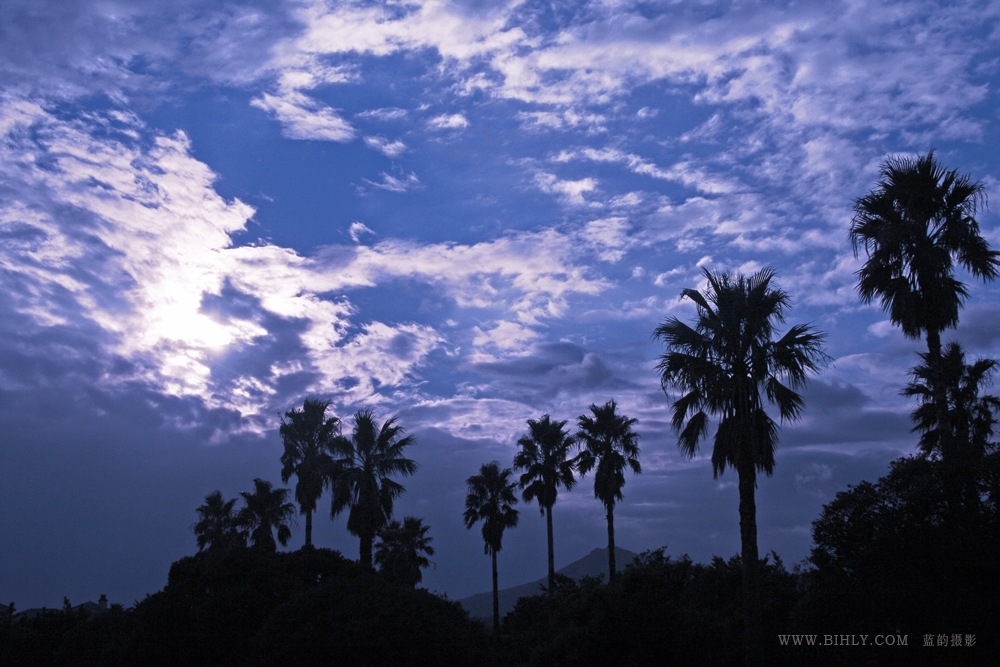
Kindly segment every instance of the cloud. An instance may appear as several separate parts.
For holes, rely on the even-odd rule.
[[[355,221],[350,224],[349,232],[351,239],[356,243],[360,243],[360,240],[363,235],[374,235],[375,232],[359,221]]]
[[[530,325],[565,313],[568,297],[573,294],[597,294],[606,287],[606,283],[575,262],[576,250],[573,238],[552,229],[534,233],[513,234],[469,245],[455,244],[421,244],[397,240],[384,241],[371,247],[359,246],[351,257],[345,257],[332,248],[317,257],[330,276],[347,284],[370,284],[378,277],[385,279],[414,279],[440,289],[460,307],[510,313],[523,324]]]
[[[370,136],[365,138],[365,143],[376,150],[391,158],[395,158],[400,156],[406,152],[407,148],[406,144],[398,140],[390,140],[383,137],[375,136]]]
[[[411,173],[402,178],[399,178],[383,172],[379,175],[383,178],[378,182],[367,179],[361,179],[366,183],[374,188],[397,193],[402,193],[419,186],[420,182],[415,173]]]
[[[429,121],[429,125],[433,128],[438,129],[463,129],[469,127],[469,121],[463,114],[451,114],[449,115],[440,115],[433,118]]]
[[[214,173],[190,155],[190,142],[184,134],[154,135],[148,145],[131,137],[136,132],[147,134],[144,127],[126,127],[112,139],[84,123],[65,124],[37,109],[10,116],[20,119],[6,126],[5,180],[31,208],[16,203],[0,209],[3,232],[19,241],[4,248],[1,262],[14,281],[19,275],[32,286],[11,305],[44,328],[89,320],[106,333],[99,344],[131,363],[131,378],[105,378],[105,382],[141,381],[171,396],[198,396],[209,406],[235,406],[248,417],[261,413],[292,366],[309,372],[320,386],[336,386],[343,366],[365,379],[350,395],[376,390],[369,373],[379,372],[384,386],[395,385],[440,340],[426,328],[371,323],[351,337],[346,326],[355,309],[346,301],[320,297],[325,289],[352,285],[350,279],[318,273],[311,262],[291,250],[271,245],[233,246],[232,235],[243,230],[254,210],[238,200],[225,201],[213,190]],[[296,322],[291,347],[270,349],[272,366],[258,369],[256,376],[223,373],[224,364],[243,348],[265,348],[284,322]],[[359,344],[369,350],[367,359],[350,350]],[[235,310],[225,305],[239,299],[248,305]],[[306,353],[305,360],[291,361],[300,350]],[[39,158],[48,165],[44,170],[35,166]]]
[[[355,129],[334,110],[321,104],[315,100],[300,92],[294,90],[275,95],[266,93],[251,101],[251,105],[267,112],[282,124],[284,135],[291,139],[308,140],[324,140],[343,143],[352,140],[356,134]]]
[[[599,258],[604,261],[611,262],[618,262],[623,259],[632,243],[628,235],[631,226],[626,218],[618,216],[589,221],[582,231],[581,236],[586,243],[594,248]]]
[[[518,117],[523,127],[530,131],[541,132],[551,130],[557,130],[564,131],[582,128],[589,134],[598,134],[607,132],[606,117],[602,114],[582,112],[572,109],[518,112]]]
[[[544,192],[557,195],[566,205],[577,207],[589,206],[588,202],[584,195],[596,191],[598,180],[589,177],[575,180],[564,180],[551,173],[541,172],[535,175],[534,183]]]
[[[496,323],[493,327],[485,330],[479,327],[474,327],[475,335],[472,342],[479,349],[484,349],[494,348],[504,352],[524,349],[525,345],[539,339],[540,335],[536,330],[515,322],[501,321]]]
[[[637,155],[610,148],[601,149],[585,148],[574,151],[562,151],[553,160],[557,162],[568,162],[575,159],[585,159],[601,163],[616,163],[625,165],[631,172],[657,179],[680,183],[700,192],[708,194],[727,194],[743,189],[739,183],[730,182],[723,178],[710,176],[703,170],[694,166],[688,162],[681,162],[668,169],[660,168],[652,162]]]
[[[397,107],[392,107],[388,108],[382,108],[363,111],[357,115],[361,118],[369,118],[385,122],[397,121],[406,118],[408,114],[407,110]]]

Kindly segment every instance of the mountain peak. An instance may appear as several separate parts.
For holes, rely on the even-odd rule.
[[[557,574],[563,575],[577,581],[585,577],[603,576],[607,580],[608,568],[608,548],[595,548],[585,556],[557,570]],[[548,585],[547,577],[543,577],[538,580],[504,589],[499,591],[499,601],[501,617],[512,611],[518,599],[540,593],[543,587]],[[492,619],[492,590],[457,600],[473,618]],[[617,570],[621,570],[635,559],[638,554],[616,546],[615,550]]]

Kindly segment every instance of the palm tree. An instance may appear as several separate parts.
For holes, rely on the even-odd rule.
[[[403,430],[392,417],[377,428],[371,409],[363,409],[354,414],[354,428],[350,440],[342,439],[337,446],[341,457],[337,460],[338,474],[333,486],[331,513],[334,518],[346,508],[350,508],[347,524],[348,531],[360,539],[360,563],[371,570],[373,559],[373,543],[377,533],[391,520],[394,501],[406,488],[389,477],[393,475],[409,476],[417,470],[417,463],[403,456],[403,450],[414,442],[413,436],[402,436]]]
[[[775,339],[775,323],[782,322],[789,300],[785,292],[771,285],[775,274],[772,268],[765,268],[748,277],[703,271],[709,286],[704,294],[689,288],[681,294],[696,303],[698,315],[693,327],[671,316],[653,332],[667,347],[657,366],[665,393],[670,385],[683,392],[672,405],[672,426],[679,435],[678,446],[689,458],[695,455],[700,440],[708,433],[710,413],[718,419],[711,460],[715,477],[731,466],[738,474],[741,550],[747,662],[754,665],[758,656],[760,617],[757,590],[758,553],[755,497],[756,473],[772,474],[778,427],[765,410],[765,401],[776,407],[783,422],[798,419],[804,402],[796,390],[804,385],[807,372],[817,370],[826,357],[820,349],[824,335],[805,325],[793,325],[782,337]]]
[[[991,249],[981,235],[975,216],[986,200],[983,184],[953,170],[948,171],[929,152],[926,156],[889,158],[882,164],[878,183],[869,193],[855,202],[850,235],[856,256],[863,247],[868,259],[858,273],[858,291],[862,302],[870,303],[877,298],[882,308],[907,337],[916,339],[925,333],[928,350],[927,364],[934,370],[941,355],[941,332],[957,324],[959,310],[968,293],[964,284],[954,277],[954,266],[956,262],[980,280],[993,280],[1000,269],[1000,253]],[[935,377],[929,377],[938,422],[944,422],[946,410],[945,388]]]
[[[958,459],[977,461],[987,452],[995,423],[995,413],[1000,412],[1000,398],[992,395],[980,396],[980,389],[985,386],[999,363],[994,359],[980,359],[970,364],[965,364],[965,353],[960,344],[953,342],[946,346],[939,360],[939,367],[936,371],[930,367],[929,354],[920,355],[923,362],[912,370],[913,380],[901,391],[904,396],[919,398],[920,404],[912,414],[915,425],[913,430],[922,432],[918,445],[925,456],[937,455],[946,460]],[[931,377],[939,378],[944,388],[946,399],[946,422],[939,422],[931,385]]]
[[[614,580],[616,570],[615,549],[614,510],[616,501],[623,499],[622,489],[625,484],[624,468],[629,467],[635,475],[642,472],[638,458],[639,448],[637,444],[638,436],[632,429],[638,420],[618,414],[616,403],[613,399],[600,408],[594,403],[590,407],[592,415],[581,415],[578,419],[579,430],[576,437],[583,448],[577,459],[577,468],[581,476],[595,468],[594,494],[604,505],[607,511],[609,563],[609,582]]]
[[[292,522],[295,511],[294,505],[287,501],[288,489],[282,488],[273,489],[270,481],[254,478],[254,492],[240,492],[245,504],[237,515],[238,522],[248,534],[250,545],[255,548],[267,551],[276,551],[277,546],[273,532],[277,532],[277,540],[282,546],[286,546],[291,536],[290,522]]]
[[[194,526],[199,551],[231,547],[239,545],[245,545],[245,538],[241,535],[239,525],[234,510],[236,499],[224,500],[220,491],[216,490],[205,497],[205,502],[197,508],[199,520]]]
[[[282,482],[287,483],[292,474],[296,475],[295,499],[306,518],[304,548],[312,548],[312,516],[326,483],[336,475],[333,455],[335,442],[340,438],[339,428],[340,420],[334,416],[327,417],[326,412],[330,402],[316,399],[305,399],[302,410],[294,408],[286,413],[279,430],[284,446],[284,452],[281,457],[282,469],[281,474]]]
[[[519,513],[513,506],[518,502],[515,492],[516,484],[510,480],[512,473],[510,468],[501,470],[498,462],[493,461],[480,467],[480,473],[467,479],[468,490],[465,505],[464,519],[466,527],[470,529],[479,521],[483,521],[482,534],[484,542],[484,552],[491,555],[493,603],[493,625],[496,632],[499,628],[499,604],[497,562],[497,555],[501,549],[503,533],[508,528],[516,527]]]
[[[573,472],[575,461],[569,457],[569,451],[574,442],[564,429],[566,421],[553,422],[547,413],[538,420],[528,419],[529,433],[518,440],[519,449],[514,458],[513,464],[514,470],[525,470],[519,481],[525,502],[537,500],[541,512],[546,518],[548,553],[548,575],[549,593],[555,590],[554,546],[553,541],[552,511],[560,486],[569,491],[575,484]]]
[[[401,522],[393,520],[379,531],[380,542],[374,547],[374,560],[379,566],[379,571],[392,580],[414,588],[422,579],[421,569],[430,566],[429,556],[434,555],[434,548],[430,545],[432,538],[427,535],[430,526],[423,525],[422,518],[408,516]]]

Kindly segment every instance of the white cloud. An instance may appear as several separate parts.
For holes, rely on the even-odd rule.
[[[370,136],[365,138],[365,143],[376,150],[391,158],[395,158],[400,156],[406,152],[407,148],[406,144],[398,140],[392,140],[378,136]]]
[[[324,140],[344,143],[352,140],[355,136],[355,129],[333,109],[323,105],[306,95],[296,90],[291,90],[275,95],[265,93],[251,101],[251,105],[267,112],[282,124],[284,135],[291,139],[310,140]]]
[[[236,408],[245,415],[258,414],[275,393],[275,383],[286,374],[281,358],[295,349],[276,350],[271,372],[223,379],[214,373],[221,352],[265,344],[272,334],[264,324],[268,316],[301,323],[296,335],[307,354],[302,370],[317,374],[317,385],[359,402],[401,383],[443,339],[429,326],[370,322],[357,335],[350,335],[349,323],[356,310],[349,302],[321,297],[322,293],[370,284],[370,277],[355,272],[329,273],[292,250],[272,245],[233,246],[231,234],[243,230],[254,210],[237,200],[225,201],[213,190],[214,172],[192,157],[186,135],[156,136],[147,150],[127,139],[102,137],[85,123],[67,124],[40,112],[6,125],[1,168],[7,183],[35,201],[32,210],[17,202],[0,206],[0,226],[32,241],[0,250],[0,265],[13,274],[25,275],[37,289],[20,300],[19,310],[47,328],[86,317],[107,331],[107,344],[114,353],[136,362],[140,379],[168,394],[200,397],[208,406]],[[206,300],[218,299],[225,289],[233,289],[258,301],[258,311],[240,315],[203,308]],[[71,293],[75,304],[73,312],[46,285]],[[353,239],[371,230],[357,222],[350,227]],[[357,382],[346,388],[340,382],[346,370]],[[50,166],[35,168],[35,153]],[[135,126],[127,134],[147,129]]]
[[[319,258],[329,278],[350,285],[372,284],[377,281],[393,278],[413,279],[438,287],[460,307],[503,312],[511,315],[522,324],[529,325],[565,314],[568,297],[573,294],[597,294],[607,287],[602,279],[590,277],[586,269],[573,263],[577,253],[575,239],[552,229],[540,232],[511,235],[470,245],[452,244],[420,244],[395,240],[381,242],[372,247],[358,246],[352,256],[346,258],[333,248]]]
[[[448,114],[436,116],[429,121],[430,126],[437,129],[463,129],[469,126],[469,122],[465,116],[459,113],[454,114]]]
[[[405,192],[416,187],[421,183],[415,173],[411,173],[402,178],[399,178],[383,172],[379,175],[382,177],[381,181],[374,181],[367,179],[361,179],[366,183],[374,188],[399,193]]]
[[[584,241],[594,249],[600,259],[609,262],[619,262],[625,257],[627,251],[633,244],[628,235],[631,226],[625,217],[609,217],[588,222],[582,230],[581,235]]]
[[[200,397],[208,406],[233,407],[246,416],[258,414],[290,373],[314,377],[310,385],[349,401],[376,401],[418,379],[416,372],[431,353],[445,346],[445,336],[425,324],[370,321],[355,332],[352,323],[359,312],[348,296],[352,289],[401,279],[418,281],[437,288],[458,306],[501,315],[494,328],[475,334],[498,350],[511,350],[535,337],[530,327],[565,314],[572,294],[598,294],[606,284],[573,261],[578,252],[575,237],[551,230],[510,235],[471,245],[385,241],[374,246],[330,247],[312,258],[273,244],[233,246],[233,234],[243,231],[254,210],[238,200],[223,200],[214,189],[215,174],[195,157],[185,134],[155,135],[133,119],[117,116],[120,131],[109,136],[104,116],[68,124],[34,106],[12,105],[5,127],[3,170],[8,187],[19,187],[17,200],[35,202],[0,207],[0,223],[7,229],[23,230],[24,243],[7,245],[1,256],[4,269],[26,276],[36,290],[19,301],[21,311],[47,327],[85,316],[109,333],[108,344],[116,353],[137,362],[141,380],[169,394]],[[302,351],[294,361],[295,346],[274,350],[259,371],[227,377],[216,375],[222,352],[269,346],[274,318],[289,323]],[[205,303],[220,299],[227,289],[252,299],[253,308],[240,314],[205,308]],[[47,285],[70,291],[78,313],[56,304]],[[354,243],[372,230],[357,221],[348,229]],[[416,184],[415,175],[399,180],[384,174],[383,186]],[[66,224],[69,210],[78,227]],[[89,234],[97,243],[79,244]]]
[[[631,172],[656,179],[680,183],[705,194],[728,194],[742,189],[740,185],[722,177],[709,175],[704,169],[695,167],[689,162],[680,162],[668,169],[661,168],[652,162],[637,155],[610,148],[601,149],[586,148],[577,150],[562,150],[553,160],[557,162],[567,162],[579,159],[585,159],[600,163],[618,163],[626,166]]]
[[[569,108],[558,110],[534,111],[519,112],[518,118],[526,129],[539,131],[556,130],[569,130],[582,128],[589,134],[607,133],[607,118],[601,114],[582,112]]]
[[[328,349],[315,360],[316,367],[322,374],[323,380],[319,390],[338,394],[338,404],[359,405],[381,402],[393,390],[409,393],[418,382],[415,374],[428,355],[444,343],[444,338],[431,327],[415,324],[390,325],[380,322],[372,322],[364,325],[359,333]]]
[[[561,180],[554,174],[542,172],[535,175],[535,184],[545,193],[557,195],[562,201],[568,205],[576,207],[589,206],[588,202],[584,195],[593,192],[597,187],[597,180],[589,177],[575,180]]]
[[[476,325],[473,330],[475,334],[473,344],[480,348],[494,348],[503,352],[521,351],[540,338],[540,334],[533,329],[517,322],[505,321],[499,321],[490,329],[483,329]],[[474,354],[471,360],[480,362],[494,359],[490,355]]]
[[[885,338],[893,335],[897,330],[890,320],[883,320],[872,324],[867,329],[869,334],[877,338]]]
[[[355,221],[350,224],[349,232],[351,239],[356,243],[360,243],[360,240],[363,235],[375,235],[374,231],[364,224],[358,221]]]
[[[408,113],[407,110],[396,107],[382,108],[369,110],[359,113],[357,117],[364,118],[370,118],[385,122],[401,120],[407,117]]]
[[[225,201],[212,190],[213,172],[189,155],[190,144],[184,133],[157,137],[146,151],[132,145],[129,131],[123,139],[94,139],[85,124],[64,124],[47,115],[34,118],[37,143],[28,135],[8,136],[7,152],[39,155],[52,165],[40,170],[29,161],[6,155],[8,177],[34,195],[36,213],[30,218],[17,214],[17,206],[5,208],[4,217],[31,226],[43,241],[44,266],[37,265],[38,253],[6,254],[3,261],[10,270],[32,272],[36,279],[69,287],[82,314],[113,334],[113,347],[126,357],[152,357],[159,367],[159,377],[167,393],[208,395],[210,356],[225,346],[249,344],[265,332],[256,321],[232,316],[222,319],[201,311],[203,296],[219,293],[232,266],[229,255],[230,234],[243,229],[253,210],[238,200]],[[35,308],[50,308],[49,322],[78,317],[76,313],[59,315],[57,302],[41,300]],[[127,305],[125,309],[106,291],[117,290]],[[75,266],[92,266],[93,273],[81,273]],[[99,245],[79,243],[90,234]]]

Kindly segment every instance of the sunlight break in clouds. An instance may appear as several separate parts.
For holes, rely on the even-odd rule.
[[[125,357],[152,360],[157,371],[144,379],[173,395],[197,395],[213,406],[236,406],[247,416],[264,408],[250,399],[268,400],[286,362],[257,377],[234,376],[227,386],[214,376],[217,355],[228,347],[255,347],[271,336],[264,320],[273,316],[302,323],[298,335],[308,354],[306,369],[318,373],[315,386],[356,401],[373,400],[382,390],[400,386],[444,338],[431,327],[371,322],[352,335],[348,324],[357,311],[348,299],[320,298],[319,293],[373,285],[384,279],[407,278],[437,286],[461,307],[508,313],[527,326],[564,314],[569,294],[599,292],[603,284],[573,265],[573,240],[553,232],[505,237],[476,245],[416,245],[387,240],[373,247],[331,248],[332,266],[273,245],[232,246],[231,234],[243,230],[253,210],[238,200],[226,202],[212,189],[215,176],[207,166],[191,157],[189,140],[182,134],[155,137],[147,149],[133,139],[143,126],[120,126],[118,139],[96,138],[96,128],[83,123],[66,124],[34,107],[9,116],[8,135],[20,141],[20,149],[52,156],[53,169],[40,169],[9,155],[6,169],[29,190],[40,186],[48,198],[41,206],[53,212],[66,205],[102,243],[97,254],[74,241],[56,220],[5,207],[3,219],[32,227],[48,241],[33,252],[33,262],[7,254],[4,265],[71,290],[82,313],[115,335],[113,348]],[[226,288],[255,299],[260,309],[237,316],[224,310],[204,311],[205,299],[218,300]],[[59,312],[39,294],[22,308],[48,324],[67,321],[76,315]],[[69,266],[102,264],[100,275],[76,275]],[[357,221],[349,227],[354,242],[372,231]],[[535,337],[526,332],[505,342],[506,349]],[[21,129],[34,128],[43,139],[35,145]],[[116,293],[126,300],[127,306],[111,308]],[[344,376],[354,378],[349,386],[341,383]]]
[[[11,270],[46,274],[53,283],[69,286],[81,313],[114,334],[114,349],[127,357],[151,355],[158,358],[165,391],[177,394],[193,393],[208,397],[209,372],[208,359],[213,352],[232,344],[246,344],[265,333],[256,322],[232,316],[223,322],[200,311],[203,294],[219,293],[228,270],[225,250],[230,244],[230,234],[242,228],[253,211],[240,201],[225,202],[210,188],[215,175],[189,155],[189,141],[183,133],[156,137],[144,151],[132,142],[134,128],[119,127],[118,139],[98,140],[89,133],[94,129],[82,123],[66,124],[40,111],[23,129],[32,128],[39,138],[36,142],[15,127],[8,135],[7,175],[27,191],[36,190],[34,217],[15,216],[21,225],[30,225],[43,241],[44,263],[8,255],[3,262]],[[51,302],[47,305],[55,319],[75,318],[76,314],[58,314],[66,306]],[[117,291],[129,302],[125,310],[115,305]],[[80,242],[89,235],[99,240],[101,246]],[[93,267],[94,273],[82,273],[78,267]],[[75,225],[65,225],[66,216],[74,219]]]

